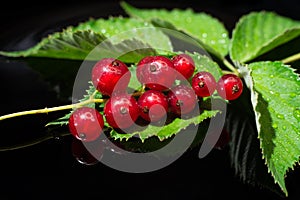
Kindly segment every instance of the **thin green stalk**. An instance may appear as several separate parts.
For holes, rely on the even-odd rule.
[[[238,71],[227,59],[223,59],[223,62],[225,66],[235,74],[239,76],[239,72]]]
[[[91,103],[102,103],[106,100],[102,99],[93,99],[91,98],[85,101],[73,104],[61,106],[49,108],[40,109],[25,111],[18,112],[1,116],[0,117],[0,121],[6,119],[21,116],[33,114],[39,114],[46,113],[46,114],[50,112],[59,111],[63,110],[72,109],[84,106],[85,105]]]
[[[295,54],[282,60],[282,62],[286,64],[289,63],[299,60],[300,60],[300,53],[296,53],[298,54]]]

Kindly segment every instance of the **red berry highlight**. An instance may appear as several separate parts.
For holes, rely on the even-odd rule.
[[[139,115],[139,108],[136,100],[132,96],[125,94],[122,95],[112,96],[106,103],[104,107],[104,114],[107,121],[110,126],[114,128],[118,128],[122,129],[123,128],[127,128],[134,124]]]
[[[112,58],[104,58],[97,62],[94,66],[92,70],[92,82],[96,89],[104,95],[108,95],[111,96],[114,91],[117,92],[122,92],[126,91],[128,85],[130,80],[131,75],[126,64],[125,64],[119,60]]]
[[[160,91],[165,90],[171,87],[176,79],[176,75],[172,61],[166,57],[162,56],[147,56],[140,60],[137,66],[136,74],[138,79],[140,83],[145,84],[145,86],[151,89]]]
[[[233,74],[224,74],[219,80],[217,84],[217,89],[218,93],[223,99],[230,100],[234,100],[238,98],[241,94],[243,90],[243,85],[242,81],[237,75]]]
[[[140,112],[140,116],[147,121],[155,122],[158,121],[163,118],[166,114],[168,110],[168,102],[167,98],[162,92],[153,90],[149,90],[145,92],[139,97],[138,102]]]
[[[180,54],[173,57],[172,60],[174,67],[182,76],[177,76],[177,79],[181,80],[182,79],[189,79],[193,74],[195,70],[195,64],[193,60],[189,55],[185,54]]]
[[[208,72],[199,72],[193,76],[192,81],[192,87],[197,95],[197,96],[202,97],[207,97],[212,95],[216,89],[216,85],[217,85],[216,81],[212,74]]]
[[[69,119],[69,129],[72,135],[76,137],[78,139],[82,141],[86,141],[87,142],[96,140],[100,135],[103,131],[104,123],[103,116],[95,109],[87,107],[83,107],[76,109],[71,115]]]

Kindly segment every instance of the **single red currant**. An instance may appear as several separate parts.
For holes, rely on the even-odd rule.
[[[148,90],[141,95],[138,100],[138,104],[140,109],[140,116],[147,121],[155,122],[158,121],[163,118],[166,114],[168,110],[168,102],[167,98],[162,92],[153,90]]]
[[[178,115],[182,115],[187,114],[192,111],[195,107],[197,102],[197,97],[193,89],[192,88],[185,85],[178,85],[171,89],[168,94],[168,99],[171,112],[172,112]]]
[[[166,57],[162,56],[147,56],[140,60],[137,66],[136,74],[139,81],[147,87],[154,90],[161,90],[159,91],[165,90],[171,87],[176,79],[176,75],[172,61]]]
[[[76,109],[71,115],[69,119],[69,129],[72,135],[76,137],[78,139],[82,141],[86,141],[87,142],[96,140],[100,135],[103,131],[104,123],[103,117],[96,109],[87,107],[83,107]]]
[[[120,95],[112,96],[106,103],[104,107],[104,114],[109,125],[113,127],[114,128],[127,128],[134,124],[139,115],[139,109],[136,99],[131,96],[127,94],[124,94]]]
[[[216,89],[216,85],[217,85],[216,81],[212,74],[208,72],[199,72],[193,76],[192,81],[192,87],[197,95],[197,96],[202,97],[207,97],[212,95]]]
[[[131,75],[126,64],[114,58],[103,58],[95,64],[92,70],[92,82],[96,89],[100,92],[105,95],[111,95],[114,91],[117,92],[122,91],[120,92],[126,91],[128,85],[130,80]]]
[[[241,94],[243,90],[243,85],[242,81],[237,75],[233,74],[224,74],[219,80],[217,84],[217,89],[218,93],[223,99],[230,100],[234,100],[238,98]]]
[[[177,79],[189,79],[193,74],[195,70],[195,64],[193,58],[186,54],[180,54],[173,57],[172,60],[174,67],[182,76],[177,76]]]

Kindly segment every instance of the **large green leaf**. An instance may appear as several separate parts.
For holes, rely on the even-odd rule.
[[[232,39],[232,43],[230,49],[230,56],[234,61],[245,62],[249,61],[289,41],[299,36],[300,36],[300,22],[281,16],[271,12],[267,12],[254,12],[247,15],[241,18],[234,29]]]
[[[173,51],[172,45],[169,39],[163,32],[156,28],[154,28],[152,24],[133,18],[115,17],[111,17],[107,19],[98,18],[100,19],[92,19],[86,22],[82,23],[75,27],[70,27],[73,31],[82,30],[91,30],[97,33],[101,33],[107,38],[114,44],[120,43],[120,42],[134,38],[148,44],[152,47],[158,50]]]
[[[258,188],[268,189],[283,197],[283,195],[279,186],[279,185],[274,183],[274,179],[270,173],[268,173],[268,168],[262,156],[260,145],[256,128],[255,116],[250,98],[250,94],[249,89],[245,87],[243,92],[241,96],[237,99],[231,102],[227,106],[227,110],[225,128],[230,134],[229,153],[231,165],[236,175],[242,182]]]
[[[150,24],[135,19],[121,18],[115,18],[92,20],[80,24],[76,27],[69,27],[63,31],[55,33],[43,39],[35,46],[26,50],[11,52],[6,52],[0,51],[0,55],[15,57],[27,57],[27,56],[56,58],[81,60],[85,59],[92,60],[97,60],[104,57],[120,57],[120,59],[126,62],[136,62],[146,55],[152,55],[156,52],[154,49],[165,51],[172,51],[172,47],[169,38],[166,36],[159,30]]]
[[[205,13],[196,13],[190,9],[182,10],[178,9],[174,9],[171,11],[164,9],[141,9],[135,8],[128,4],[122,1],[121,5],[127,13],[131,16],[140,18],[144,19],[148,21],[159,19],[160,20],[155,22],[160,24],[159,26],[167,28],[176,29],[184,32],[192,36],[200,41],[207,50],[221,58],[228,54],[228,50],[229,40],[227,31],[221,22],[209,15]]]
[[[258,62],[250,64],[247,68],[242,67],[241,71],[246,73],[246,82],[251,91],[251,99],[255,113],[257,129],[263,156],[270,172],[285,194],[287,195],[287,191],[284,178],[288,170],[293,168],[294,165],[299,161],[300,155],[300,80],[299,75],[295,73],[292,69],[280,62]]]

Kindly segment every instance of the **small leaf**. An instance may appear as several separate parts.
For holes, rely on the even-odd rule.
[[[218,64],[215,62],[210,58],[204,55],[200,55],[199,53],[194,52],[193,54],[188,52],[185,52],[192,57],[195,63],[195,73],[202,71],[210,72],[215,78],[217,80],[223,75],[222,71]]]
[[[112,129],[110,133],[111,136],[116,140],[118,139],[123,140],[123,139],[127,140],[133,137],[137,136],[142,140],[140,141],[144,142],[144,140],[153,136],[157,136],[161,141],[165,139],[169,138],[174,135],[187,128],[188,126],[193,124],[196,125],[200,123],[204,120],[215,116],[219,111],[214,110],[210,111],[209,110],[205,110],[198,116],[197,116],[187,119],[181,119],[177,118],[167,125],[161,126],[148,125],[144,130],[140,131],[136,131],[132,133],[119,133],[116,131]]]
[[[251,60],[295,38],[300,36],[300,22],[281,16],[271,12],[253,12],[241,18],[237,24],[233,32],[232,43],[230,49],[230,55],[233,61],[246,62]]]
[[[248,78],[247,83],[248,86],[251,90],[251,98],[256,118],[256,125],[262,153],[269,170],[274,178],[275,182],[279,184],[283,192],[287,195],[287,191],[284,179],[286,174],[289,169],[293,169],[293,166],[299,161],[300,155],[300,120],[299,116],[300,100],[300,82],[299,75],[295,73],[292,69],[280,62],[259,62],[251,64],[247,67],[252,78],[252,80]]]
[[[190,9],[183,10],[175,9],[170,11],[163,9],[139,9],[132,6],[122,1],[121,5],[126,12],[131,16],[141,18],[149,21],[153,20],[156,25],[170,29],[173,29],[185,32],[186,33],[197,39],[202,43],[204,48],[212,53],[218,57],[223,58],[228,52],[228,48],[229,42],[228,33],[224,26],[221,22],[207,14],[203,13],[196,13]]]

